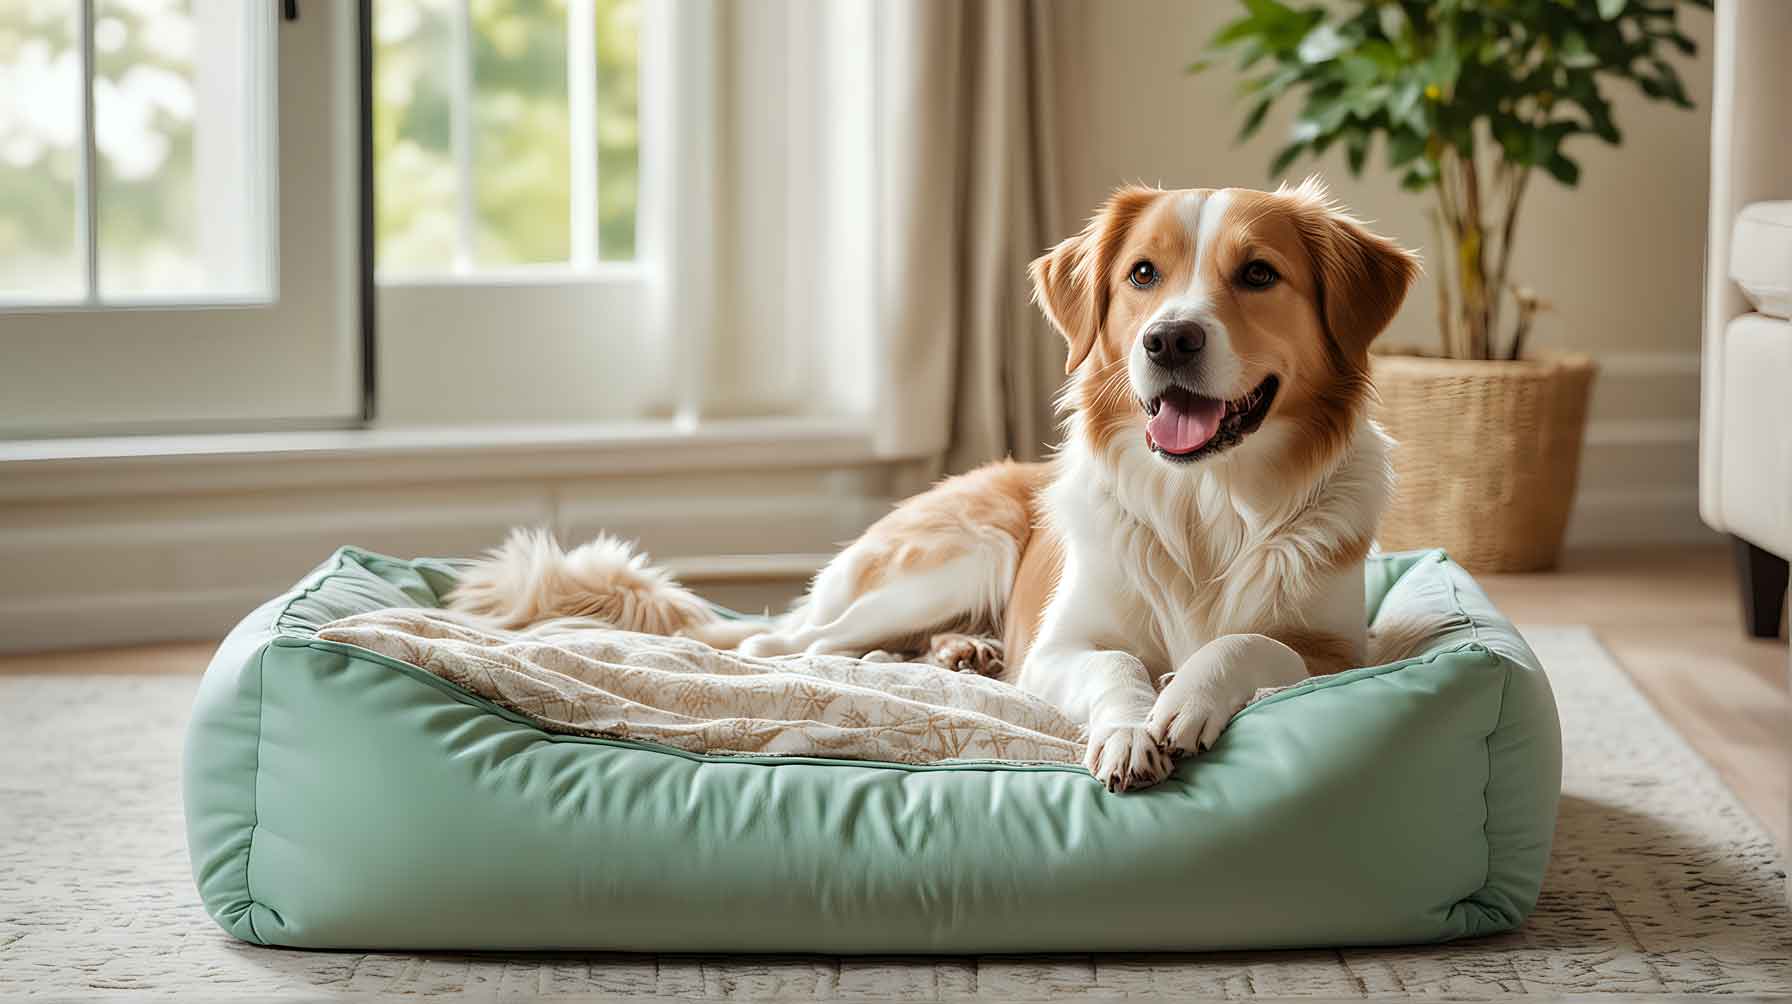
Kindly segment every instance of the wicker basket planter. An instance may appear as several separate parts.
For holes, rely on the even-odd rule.
[[[1442,546],[1458,563],[1478,572],[1542,571],[1556,564],[1575,492],[1594,364],[1586,355],[1563,355],[1512,362],[1439,359],[1410,356],[1374,356],[1373,371],[1379,398],[1375,416],[1398,443],[1394,461],[1399,480],[1394,501],[1381,525],[1377,540],[1387,550]]]

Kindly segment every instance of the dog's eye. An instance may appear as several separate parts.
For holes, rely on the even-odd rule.
[[[1254,260],[1245,265],[1239,275],[1240,282],[1247,287],[1255,289],[1264,289],[1274,284],[1280,277],[1276,270],[1266,262],[1259,260]]]
[[[1154,265],[1149,260],[1141,260],[1133,265],[1129,272],[1128,278],[1130,283],[1137,288],[1148,288],[1157,282],[1159,275]]]

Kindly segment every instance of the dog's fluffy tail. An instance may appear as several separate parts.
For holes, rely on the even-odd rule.
[[[723,648],[754,632],[740,622],[723,619],[664,570],[649,565],[647,555],[637,552],[632,544],[606,534],[567,552],[549,532],[541,529],[515,529],[503,544],[469,567],[448,598],[449,608],[483,618],[500,627],[518,629],[561,618],[582,618],[619,629],[663,635],[687,634]]]

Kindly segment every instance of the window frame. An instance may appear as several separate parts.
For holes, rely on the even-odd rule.
[[[83,247],[83,293],[78,297],[0,303],[0,355],[24,359],[9,384],[0,373],[0,400],[15,394],[23,403],[0,413],[0,440],[54,439],[103,435],[266,431],[353,427],[371,420],[375,372],[372,290],[371,109],[371,0],[345,5],[260,0],[270,7],[268,112],[252,118],[268,128],[269,179],[264,193],[268,254],[264,296],[199,293],[102,296],[98,270],[94,20],[95,0],[76,0],[81,71],[82,159],[77,227]],[[212,393],[259,359],[287,382],[266,395],[240,389]],[[318,161],[295,168],[281,151],[322,147]],[[290,364],[295,358],[309,368],[295,374]],[[300,206],[315,195],[324,205]]]
[[[469,420],[461,403],[476,397],[473,421],[581,424],[662,420],[690,429],[700,420],[705,375],[702,361],[712,322],[713,260],[708,251],[716,209],[715,167],[706,153],[716,147],[716,5],[714,0],[641,0],[638,119],[640,131],[635,256],[630,262],[598,258],[595,132],[587,171],[590,188],[587,256],[577,255],[581,227],[574,226],[575,255],[568,262],[479,267],[470,260],[470,149],[459,150],[458,259],[449,270],[375,271],[383,368],[379,411],[383,423],[400,426],[459,424]],[[516,332],[466,316],[469,297],[487,296],[506,303],[510,317],[527,310],[539,355],[525,373],[463,364],[461,359],[490,360]],[[464,121],[470,113],[470,74],[461,73],[455,115]],[[628,374],[597,372],[591,356],[627,360]],[[587,394],[568,384],[567,372],[590,372],[594,385]],[[594,6],[587,0],[569,0],[568,21]],[[409,362],[426,358],[436,361],[428,373],[415,370]],[[595,77],[592,90],[580,99],[596,111]],[[465,12],[467,0],[455,0],[455,10]],[[569,39],[582,32],[569,25]],[[584,127],[595,130],[595,114]]]
[[[81,292],[70,295],[18,295],[0,291],[0,314],[27,314],[81,311],[107,312],[149,309],[189,309],[268,306],[279,302],[278,250],[279,230],[277,217],[279,144],[277,131],[256,137],[255,144],[268,151],[267,185],[256,184],[251,196],[253,212],[261,218],[262,273],[258,292],[193,292],[103,294],[101,281],[100,170],[95,84],[99,71],[95,29],[97,0],[69,0],[73,7],[80,84],[78,101],[80,130],[76,145],[78,181],[75,187],[74,235],[80,251]],[[253,128],[265,131],[279,114],[278,55],[281,14],[269,14],[266,56],[275,66],[275,79],[258,94],[260,107],[246,118]],[[208,27],[202,18],[195,17],[201,31]]]
[[[449,0],[452,22],[450,46],[454,53],[450,107],[451,152],[455,171],[455,246],[447,268],[375,268],[378,287],[409,288],[478,285],[508,286],[572,281],[585,278],[595,281],[626,282],[640,279],[639,231],[651,227],[637,198],[637,256],[630,260],[601,258],[599,239],[599,206],[600,165],[597,140],[598,109],[595,0],[566,0],[567,104],[570,143],[569,254],[566,261],[483,266],[475,260],[477,229],[477,183],[473,134],[476,82],[474,78],[471,0]],[[650,33],[651,23],[664,17],[661,2],[640,0],[644,36]],[[644,80],[652,71],[645,58],[639,68]],[[648,114],[644,97],[638,116]]]

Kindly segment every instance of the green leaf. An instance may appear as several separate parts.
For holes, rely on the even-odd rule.
[[[1606,21],[1613,21],[1627,6],[1628,0],[1598,0],[1597,7],[1600,17]]]
[[[1349,40],[1333,25],[1321,23],[1307,34],[1300,43],[1296,53],[1303,63],[1312,64],[1322,63],[1334,59],[1349,47]]]
[[[1382,3],[1377,8],[1378,27],[1389,41],[1398,42],[1406,38],[1409,26],[1405,13],[1397,3]]]
[[[1296,12],[1291,8],[1277,0],[1243,0],[1244,4],[1253,19],[1267,23],[1275,23],[1296,16]]]
[[[1240,85],[1240,92],[1244,94],[1260,94],[1271,97],[1278,97],[1286,91],[1289,86],[1301,79],[1302,71],[1300,67],[1286,67],[1267,76],[1243,80]]]
[[[1543,165],[1551,176],[1566,187],[1575,187],[1579,181],[1580,169],[1577,163],[1564,155],[1557,152],[1548,159]]]
[[[1387,159],[1390,168],[1400,168],[1422,157],[1425,153],[1428,140],[1427,136],[1418,132],[1403,130],[1390,133],[1387,142]]]
[[[1352,175],[1360,177],[1367,157],[1371,137],[1369,131],[1359,129],[1348,132],[1345,136],[1347,165]]]
[[[1247,15],[1236,19],[1224,25],[1213,35],[1208,44],[1213,48],[1224,48],[1256,33],[1258,29],[1256,17]]]
[[[1359,90],[1349,101],[1350,112],[1357,118],[1366,120],[1375,118],[1376,113],[1383,110],[1391,94],[1391,88],[1386,85],[1378,85]]]
[[[1559,143],[1559,137],[1547,129],[1539,129],[1529,133],[1521,154],[1514,158],[1524,163],[1535,165],[1548,165],[1557,154]]]
[[[1600,65],[1600,58],[1590,50],[1586,38],[1578,31],[1570,29],[1563,38],[1558,51],[1558,57],[1563,65],[1572,68],[1589,68]]]
[[[1271,177],[1278,177],[1284,174],[1287,170],[1301,155],[1305,149],[1306,144],[1301,142],[1292,142],[1281,150],[1272,161],[1270,168]]]
[[[1395,124],[1404,124],[1416,129],[1422,129],[1425,123],[1420,101],[1423,93],[1423,82],[1415,77],[1409,77],[1396,87],[1388,102],[1388,114]]]
[[[1530,131],[1523,122],[1510,116],[1502,115],[1489,118],[1489,128],[1495,140],[1500,145],[1506,160],[1520,163],[1531,163],[1535,161],[1528,156],[1532,137]]]
[[[1437,181],[1437,174],[1434,167],[1428,161],[1421,161],[1402,176],[1399,183],[1404,190],[1416,192],[1424,190],[1432,186]]]
[[[1671,101],[1684,107],[1691,106],[1678,75],[1673,66],[1658,56],[1650,61],[1657,74],[1664,93]]]
[[[1256,101],[1248,112],[1237,136],[1237,141],[1241,143],[1251,138],[1260,128],[1274,100],[1274,95],[1266,95]]]
[[[1461,65],[1460,53],[1451,45],[1440,45],[1429,62],[1430,82],[1436,85],[1446,98],[1452,93],[1460,73]]]

